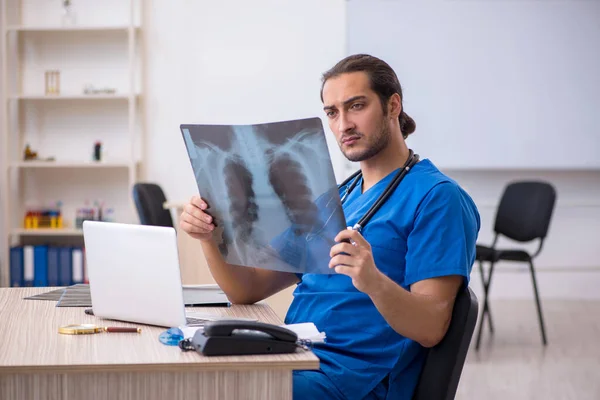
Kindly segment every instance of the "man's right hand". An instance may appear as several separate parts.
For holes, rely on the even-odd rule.
[[[212,233],[215,228],[212,217],[204,211],[209,207],[200,196],[194,195],[189,202],[184,207],[180,219],[180,227],[192,237],[201,241],[210,241],[212,238]]]
[[[202,249],[207,261],[210,271],[220,288],[224,291],[231,302],[239,304],[251,304],[265,299],[299,281],[298,276],[294,273],[244,266],[228,264],[220,252],[216,243],[212,238],[212,234],[215,228],[212,217],[206,213],[209,205],[198,196],[193,196],[188,204],[184,206],[180,219],[180,227],[190,236],[203,242]]]

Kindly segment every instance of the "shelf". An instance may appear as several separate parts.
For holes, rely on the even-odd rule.
[[[96,32],[121,31],[125,32],[129,29],[129,25],[105,26],[13,26],[15,25],[6,27],[8,32],[73,32],[81,31],[84,32]],[[139,26],[133,26],[134,29],[139,29]]]
[[[75,2],[75,19],[68,21],[61,18],[63,8],[60,1],[53,5],[54,0],[32,1],[0,1],[0,39],[0,67],[5,66],[2,81],[9,83],[0,88],[0,107],[5,117],[0,123],[0,200],[4,199],[0,213],[0,287],[10,285],[10,248],[15,245],[47,243],[68,244],[83,241],[82,227],[63,217],[62,229],[52,229],[44,222],[44,228],[25,229],[24,212],[28,205],[65,204],[64,215],[71,215],[86,202],[101,202],[123,212],[122,220],[135,220],[136,211],[131,202],[129,189],[138,181],[144,154],[137,149],[144,148],[146,113],[140,101],[145,94],[143,24],[143,1],[116,1],[114,5],[101,10],[94,1]],[[46,71],[60,71],[58,93],[49,91],[51,81],[46,79]],[[97,141],[110,150],[110,154],[103,153],[102,161],[93,161],[93,146]],[[32,143],[40,159],[24,160],[25,143]]]
[[[21,162],[9,164],[11,168],[72,168],[76,169],[81,168],[128,168],[135,163],[121,162],[79,162],[73,161],[69,162],[45,161],[25,161]]]
[[[79,229],[71,228],[59,229],[45,228],[29,229],[19,228],[21,229],[16,229],[10,232],[12,235],[25,236],[83,236],[83,230]]]
[[[9,100],[55,100],[53,101],[62,100],[104,100],[108,99],[115,100],[127,100],[130,96],[126,94],[101,94],[95,95],[75,94],[73,95],[13,95],[9,96]],[[134,97],[138,97],[137,93]]]

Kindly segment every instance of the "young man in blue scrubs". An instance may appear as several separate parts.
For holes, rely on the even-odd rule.
[[[213,276],[233,303],[252,303],[262,300],[291,285],[298,284],[285,323],[314,322],[319,329],[327,333],[327,344],[315,346],[314,351],[321,361],[321,369],[317,371],[298,371],[294,373],[293,390],[295,399],[411,399],[424,361],[425,348],[435,346],[444,336],[450,321],[455,295],[468,281],[475,254],[475,244],[480,225],[479,214],[471,198],[453,181],[439,171],[431,161],[424,159],[413,165],[387,200],[361,229],[345,230],[339,233],[326,263],[338,273],[330,275],[298,274],[225,264],[212,237],[214,227],[205,202],[196,195],[185,207],[181,217],[181,227],[190,235],[200,240]],[[324,74],[321,95],[329,124],[342,152],[349,160],[360,162],[361,174],[340,188],[346,220],[351,227],[365,214],[407,162],[415,159],[404,140],[415,130],[415,122],[403,111],[401,86],[393,70],[383,61],[369,55],[355,55],[344,59]]]

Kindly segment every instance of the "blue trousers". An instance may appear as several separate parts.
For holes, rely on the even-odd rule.
[[[345,400],[344,395],[340,392],[329,378],[321,370],[302,370],[298,371],[293,371],[293,400],[307,400],[318,399]]]
[[[346,400],[346,398],[337,388],[329,378],[329,377],[319,370],[302,370],[298,371],[293,371],[293,400],[300,400],[325,399],[330,400]],[[377,400],[386,398],[387,390],[383,384],[379,384],[362,400]]]

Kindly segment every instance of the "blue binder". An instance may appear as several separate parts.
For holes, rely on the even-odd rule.
[[[44,287],[48,286],[48,246],[42,245],[34,247],[34,286],[39,287]]]
[[[59,251],[59,286],[70,286],[72,283],[72,256],[70,247],[61,247]]]
[[[59,283],[59,248],[52,246],[48,248],[47,263],[47,275],[48,279],[47,286],[60,286]]]
[[[12,287],[20,287],[24,286],[24,269],[23,248],[20,246],[10,247],[10,283]]]

